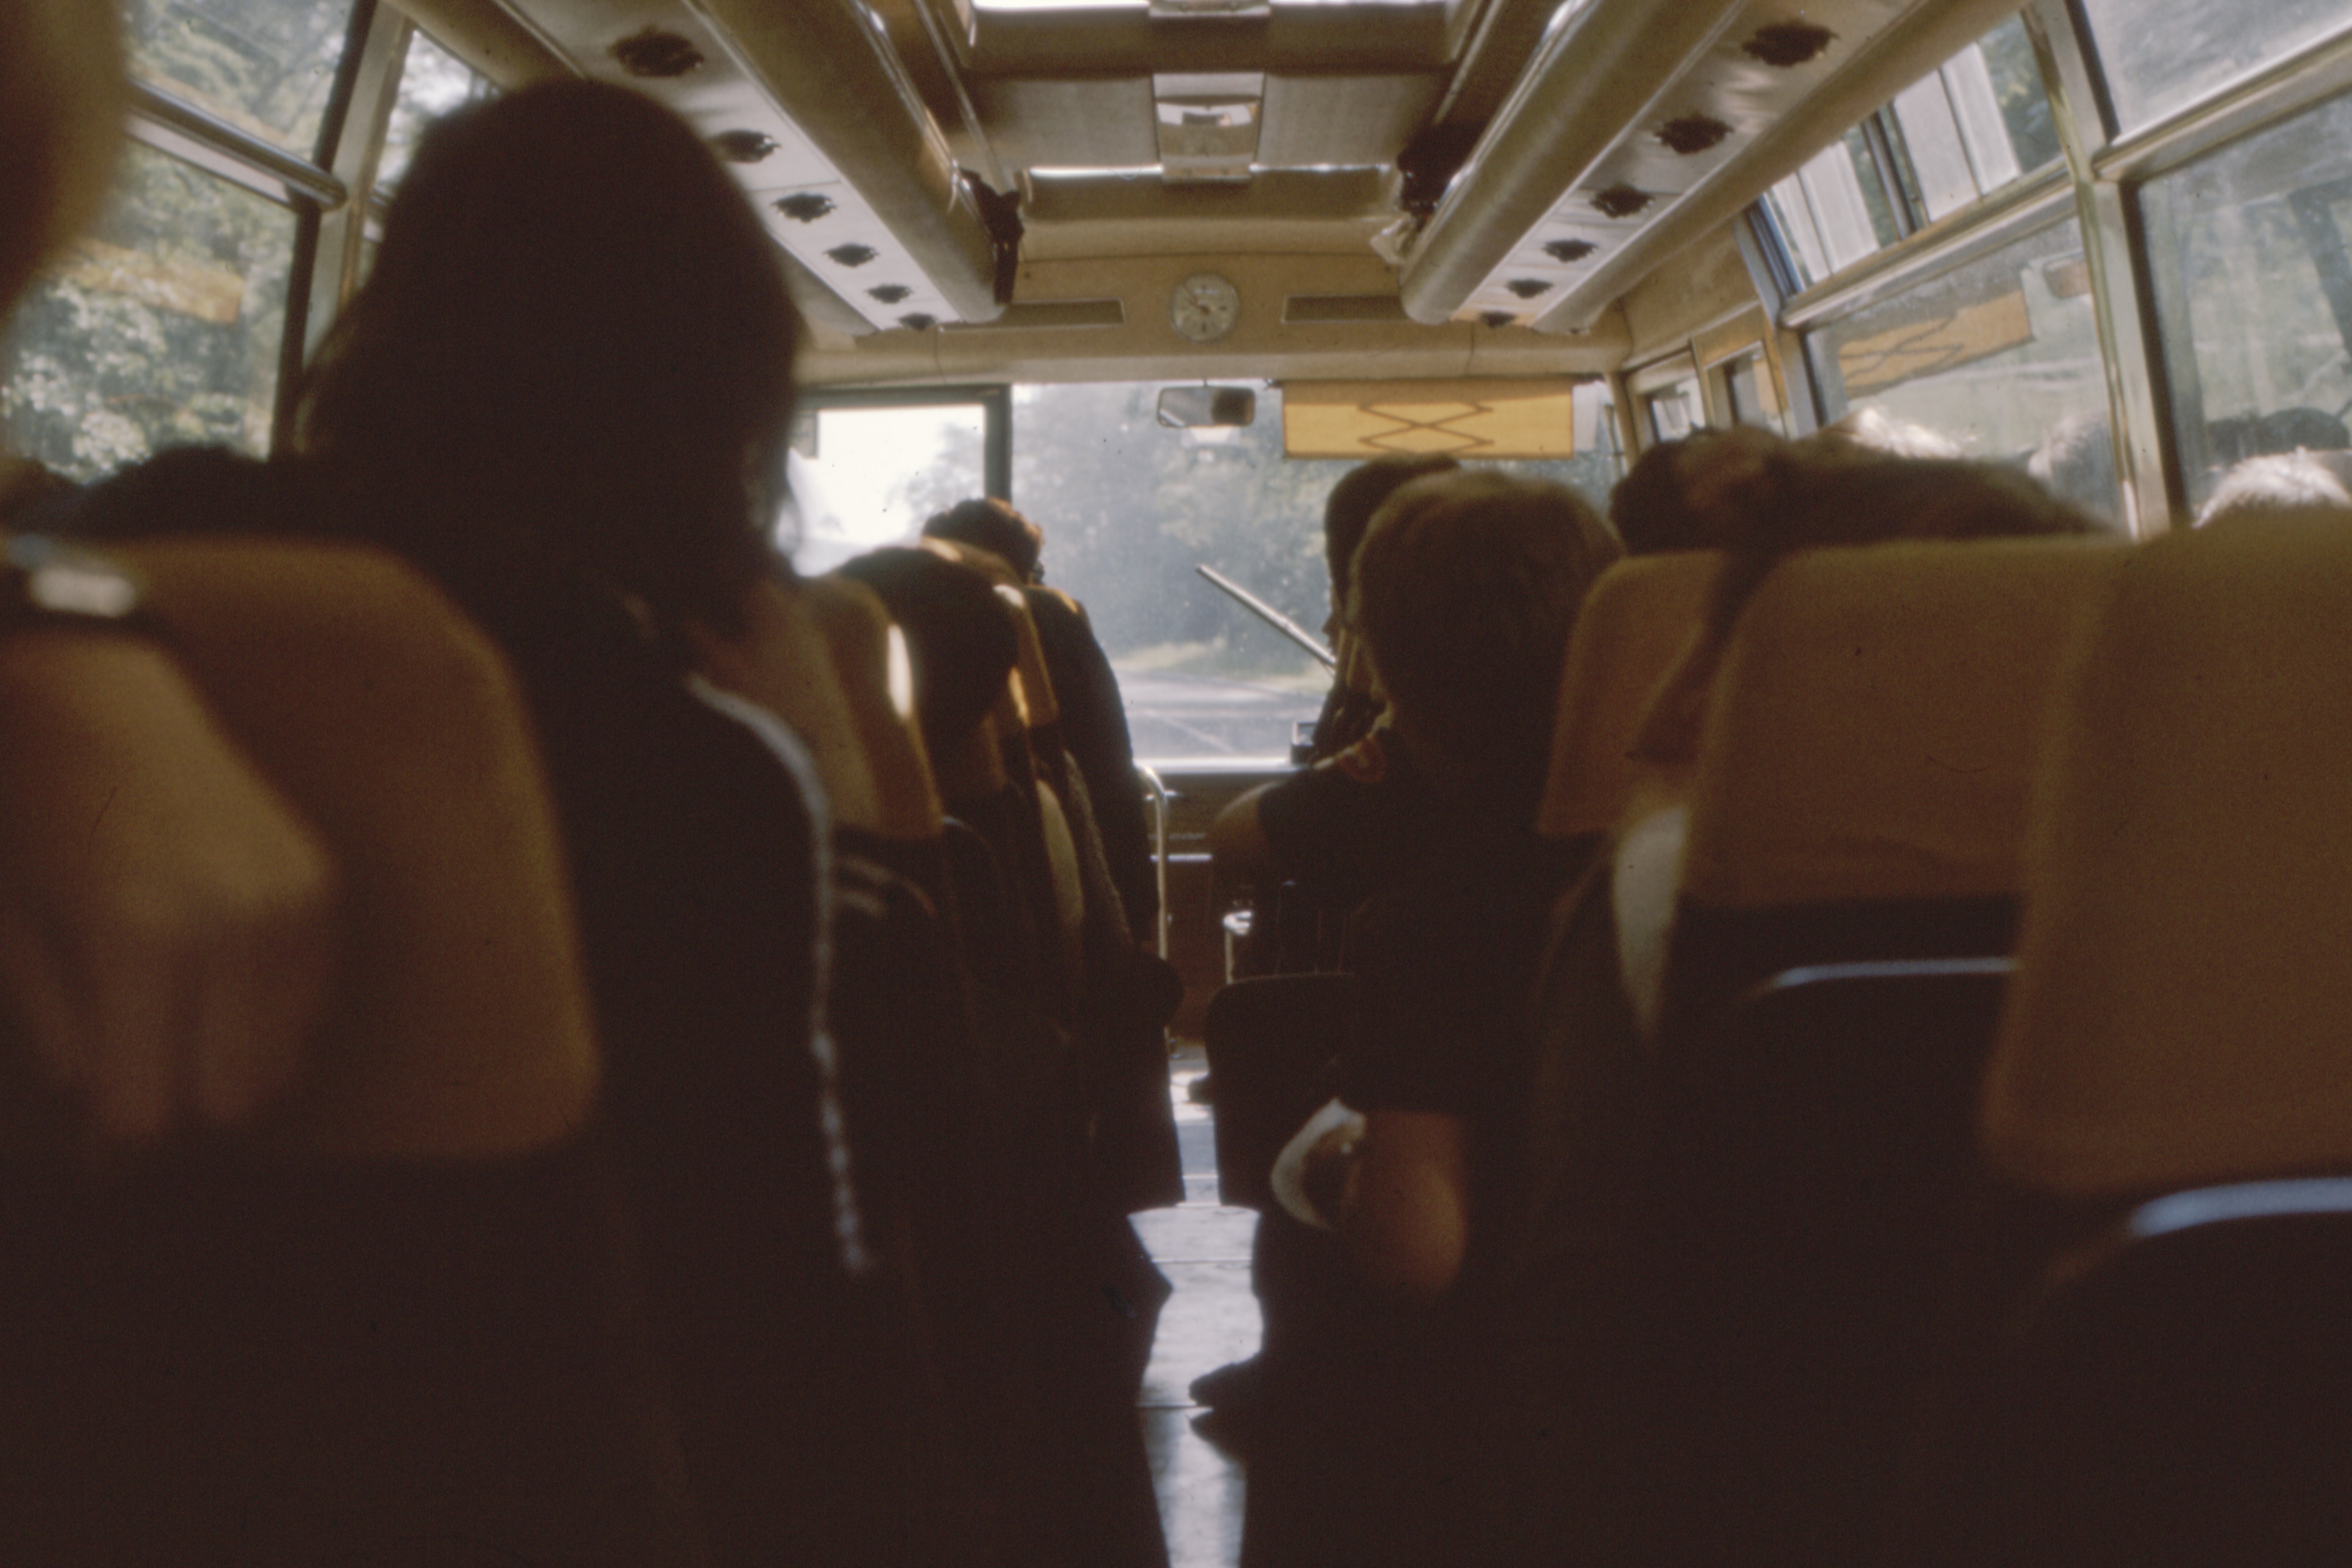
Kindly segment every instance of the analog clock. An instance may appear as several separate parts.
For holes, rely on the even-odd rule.
[[[1171,306],[1171,321],[1177,332],[1194,342],[1209,342],[1225,336],[1236,323],[1240,304],[1239,291],[1232,282],[1218,274],[1203,272],[1188,277],[1175,289]]]

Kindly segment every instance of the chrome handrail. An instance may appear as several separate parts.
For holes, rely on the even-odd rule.
[[[1157,921],[1157,952],[1163,960],[1169,956],[1171,920],[1168,891],[1170,791],[1153,768],[1137,763],[1135,772],[1152,802],[1154,813],[1154,859],[1159,908]]]

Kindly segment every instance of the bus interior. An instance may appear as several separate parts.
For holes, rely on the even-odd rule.
[[[2042,1266],[1989,1386],[2039,1423],[1965,1479],[2042,1508],[2014,1537],[1954,1535],[1952,1562],[2329,1562],[2352,1546],[2352,1404],[2341,1324],[2352,1276],[2352,1078],[2342,1053],[2352,964],[2352,730],[2339,675],[2281,677],[2301,657],[2339,659],[2352,554],[2308,539],[2282,564],[2193,525],[2248,459],[2352,453],[2352,12],[2347,0],[125,0],[129,141],[104,213],[48,267],[0,338],[0,411],[8,448],[85,483],[190,443],[266,455],[290,441],[299,373],[369,273],[389,199],[436,117],[543,79],[579,75],[648,93],[708,137],[772,237],[804,328],[779,547],[814,578],[971,496],[1003,497],[1044,530],[1043,581],[1081,602],[1122,688],[1162,896],[1155,944],[1185,982],[1169,1034],[1188,1201],[1138,1221],[1177,1289],[1143,1394],[1171,1563],[1235,1563],[1246,1464],[1193,1432],[1191,1378],[1254,1348],[1249,1208],[1221,1191],[1202,1034],[1275,893],[1216,875],[1207,835],[1222,807],[1295,768],[1330,681],[1322,502],[1341,473],[1381,455],[1437,453],[1573,488],[1599,507],[1642,453],[1699,430],[1754,426],[1793,440],[1870,412],[1936,432],[1959,455],[2026,473],[2096,521],[2117,566],[2042,588],[2039,605],[2108,603],[2086,694],[2023,774],[2000,872],[1925,879],[1907,900],[2010,899],[2083,834],[2130,847],[2029,910],[2026,933],[1918,951],[1781,918],[1726,1031],[1749,1055],[1686,1084],[1685,1168],[1743,1195],[1710,1210],[1696,1173],[1675,1187],[1677,1234],[1765,1326],[1717,1331],[1724,1394],[1717,1459],[1742,1472],[1715,1500],[1759,1531],[1706,1537],[1697,1562],[1874,1562],[1858,1540],[1885,1497],[1764,1457],[1793,1427],[1769,1330],[1823,1310],[1881,1359],[1929,1352],[1820,1296],[1949,1265],[1960,1199],[1874,1187],[1886,1170],[1794,1152],[1810,1138],[1882,1149],[1853,1094],[1898,1121],[1930,1088],[1856,1066],[1864,1037],[1945,1062],[1944,1110],[2026,1215],[1999,1238]],[[1961,671],[2041,691],[2030,613],[1961,572],[1950,596],[1992,626]],[[1928,574],[1849,583],[1813,563],[1788,588],[1906,619]],[[2101,1006],[2166,1034],[2164,1045],[2037,1062],[2034,1043],[2098,1035]],[[1866,1279],[1807,1226],[1817,1222],[1915,1246]],[[2185,934],[2142,931],[2113,910],[2200,904]],[[1951,670],[1920,667],[1921,700],[1974,711]],[[2275,900],[2213,882],[2231,858],[2263,868]],[[1914,771],[1844,773],[1942,808]],[[2149,965],[2240,999],[2182,1004]],[[2156,1486],[2204,1489],[2198,1509],[2146,1509]],[[2210,820],[2273,813],[2261,848]],[[1822,1397],[1868,1405],[1849,1365]]]

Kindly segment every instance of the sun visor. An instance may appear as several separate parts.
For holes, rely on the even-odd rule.
[[[1290,458],[1367,459],[1387,455],[1442,453],[1465,458],[1567,458],[1578,451],[1580,429],[1591,443],[1598,424],[1584,402],[1597,407],[1606,393],[1600,383],[1558,378],[1438,381],[1288,383],[1282,385],[1285,453]]]

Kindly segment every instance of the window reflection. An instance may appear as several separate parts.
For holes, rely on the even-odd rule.
[[[2352,447],[2352,159],[2344,150],[2352,135],[2352,100],[2339,100],[2153,182],[2142,195],[2178,444],[2190,507],[2201,506],[2227,468],[2251,456]]]
[[[0,353],[0,405],[12,447],[74,479],[87,480],[173,445],[221,442],[259,455],[269,444],[295,222],[291,212],[157,152],[135,145],[127,152],[113,201],[100,224],[62,255],[16,314]]]
[[[2286,55],[2352,21],[2352,0],[2080,0],[2094,36],[2103,76],[2119,121],[2127,131],[2148,123],[2243,74]]]
[[[1807,335],[1807,355],[1830,417],[1868,406],[1950,437],[1970,456],[2021,464],[2086,510],[2111,521],[2120,515],[2105,382],[2086,264],[2077,226],[2069,219]]]

